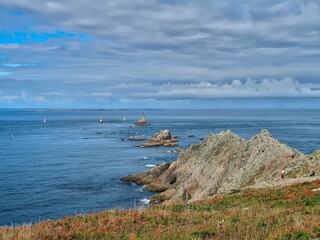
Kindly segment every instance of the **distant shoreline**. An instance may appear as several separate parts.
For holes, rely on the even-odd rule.
[[[320,107],[319,109],[303,109],[299,108],[295,109],[294,108],[290,109],[291,108],[281,109],[256,109],[252,108],[244,109],[246,108],[240,109],[158,109],[154,108],[150,109],[146,108],[124,108],[126,109],[118,108],[120,109],[114,108],[0,108],[0,111],[4,111],[8,112],[10,111],[15,112],[19,111],[34,112],[57,112],[57,111],[61,112],[84,111],[204,111],[217,112],[224,111],[228,112],[237,111],[251,111],[255,112],[274,111],[282,111],[280,112],[287,111],[289,112],[292,111],[306,112],[311,111],[320,111]]]

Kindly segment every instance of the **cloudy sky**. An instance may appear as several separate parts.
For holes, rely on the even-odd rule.
[[[0,108],[28,107],[33,108],[200,108],[206,109],[259,108],[320,108],[320,0],[314,0],[116,0],[0,0]]]

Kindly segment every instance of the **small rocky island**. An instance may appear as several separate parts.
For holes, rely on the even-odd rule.
[[[135,122],[134,125],[139,126],[145,126],[152,125],[150,123],[145,120],[145,115],[146,114],[142,113],[141,119]]]
[[[271,134],[265,130],[253,137],[248,142],[237,135],[228,130],[228,131],[217,134],[209,134],[204,141],[191,146],[187,149],[180,152],[177,160],[172,163],[164,163],[153,168],[146,172],[137,174],[130,175],[121,179],[123,181],[132,182],[143,185],[147,185],[145,190],[159,192],[150,198],[151,202],[158,202],[175,203],[181,201],[192,201],[201,199],[221,193],[227,193],[247,187],[254,186],[265,187],[267,183],[288,181],[292,178],[309,177],[309,173],[319,168],[319,164],[320,154],[307,156],[299,151],[284,144],[273,138]],[[285,171],[285,180],[280,178],[281,171]]]
[[[172,137],[170,131],[168,130],[163,130],[158,133],[155,133],[153,137],[152,137],[146,142],[141,143],[139,146],[142,147],[149,147],[160,146],[164,146],[169,147],[178,146],[177,142],[179,142],[180,141],[176,138]]]

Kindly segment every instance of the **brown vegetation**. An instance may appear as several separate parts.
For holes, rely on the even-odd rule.
[[[10,227],[0,228],[0,239],[122,239],[201,239],[315,239],[320,237],[320,191],[311,191],[320,188],[320,180],[316,180],[285,187],[260,190],[250,190],[243,192],[233,189],[233,193],[189,204],[183,202],[172,205],[158,205],[144,209],[130,210],[115,210],[81,216],[67,217],[61,220],[42,222],[32,226]]]

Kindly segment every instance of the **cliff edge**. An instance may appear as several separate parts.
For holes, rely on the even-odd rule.
[[[267,130],[263,130],[248,141],[241,138],[229,130],[218,134],[209,134],[203,142],[190,146],[188,149],[181,151],[177,160],[171,164],[166,163],[158,166],[146,172],[137,174],[130,175],[121,179],[123,181],[134,182],[138,184],[148,184],[145,189],[149,191],[160,192],[149,199],[155,202],[173,202],[199,200],[216,194],[223,193],[269,181],[279,180],[281,170],[285,170],[285,177],[307,177],[311,170],[318,166],[317,156],[306,156],[299,151],[284,144],[273,138]]]

